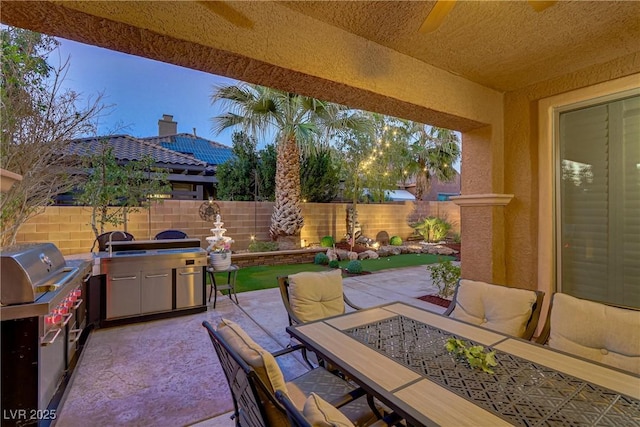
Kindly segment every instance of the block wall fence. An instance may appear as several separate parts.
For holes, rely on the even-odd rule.
[[[36,242],[50,242],[55,244],[65,256],[89,252],[95,239],[90,223],[90,208],[76,206],[45,207],[44,212],[32,218],[22,226],[17,236],[17,243]],[[405,239],[414,232],[407,222],[417,215],[441,217],[452,223],[454,232],[460,233],[460,209],[452,202],[396,202],[384,204],[358,204],[358,218],[365,236],[375,238],[378,232],[385,231],[391,236],[398,235]],[[150,209],[128,214],[127,224],[116,228],[110,227],[104,231],[124,230],[134,235],[136,240],[152,239],[158,232],[168,229],[178,229],[187,233],[189,237],[201,239],[203,249],[208,245],[204,237],[211,235],[212,224],[200,219],[199,209],[204,201],[177,201],[169,200],[153,205]],[[234,239],[233,250],[247,250],[253,236],[260,241],[268,241],[270,220],[274,202],[251,202],[217,201],[227,235]],[[346,217],[347,203],[303,203],[302,210],[305,221],[300,237],[305,245],[316,243],[325,235],[333,235],[339,242],[347,232]]]

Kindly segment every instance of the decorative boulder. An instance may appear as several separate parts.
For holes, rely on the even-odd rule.
[[[341,249],[337,249],[336,248],[335,253],[339,260],[345,260],[349,259],[349,255],[348,257],[349,252],[347,250]]]
[[[348,252],[348,259],[351,260],[357,260],[358,258],[358,253],[354,252]]]
[[[328,249],[326,253],[326,254],[329,259],[329,261],[338,260],[339,260],[339,257],[337,253],[337,250],[332,249]]]
[[[379,246],[384,246],[389,245],[389,234],[385,231],[379,231],[376,236],[376,241],[381,245]]]
[[[368,250],[359,254],[359,259],[378,259],[379,257],[378,253],[372,250]]]

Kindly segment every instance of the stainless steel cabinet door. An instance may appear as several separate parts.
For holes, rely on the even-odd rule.
[[[107,274],[106,317],[107,319],[137,315],[141,313],[140,271],[122,268],[115,266]]]
[[[176,269],[176,309],[198,306],[204,305],[203,280],[203,271],[202,267],[187,267]]]
[[[170,311],[172,308],[172,269],[164,269],[155,271],[142,271],[141,288],[141,313],[147,313],[165,311]]]

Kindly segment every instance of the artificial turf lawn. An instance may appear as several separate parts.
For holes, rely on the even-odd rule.
[[[264,266],[255,266],[242,268],[238,271],[236,285],[236,292],[243,292],[263,289],[274,288],[278,286],[277,279],[278,276],[283,276],[305,271],[326,271],[329,267],[310,263],[305,264],[295,264]],[[393,268],[399,268],[412,266],[425,265],[455,259],[452,257],[439,255],[421,254],[402,254],[382,258],[362,260],[363,270],[370,272]],[[216,283],[223,284],[227,282],[227,273],[216,273]],[[340,267],[344,269],[349,261],[340,261]]]

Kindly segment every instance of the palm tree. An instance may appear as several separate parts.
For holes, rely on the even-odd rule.
[[[407,122],[408,133],[413,137],[411,145],[415,161],[413,168],[416,173],[416,199],[421,200],[423,195],[429,191],[432,178],[436,177],[442,181],[450,181],[455,177],[456,171],[452,166],[460,157],[461,152],[458,134],[451,130],[413,122]]]
[[[322,144],[328,143],[329,137],[349,128],[361,128],[367,124],[351,114],[350,110],[343,106],[292,93],[250,84],[240,83],[236,85],[215,86],[211,98],[212,104],[219,104],[229,112],[212,119],[214,132],[218,133],[228,128],[240,127],[248,133],[257,137],[265,137],[271,130],[276,129],[277,163],[275,181],[275,205],[271,219],[270,234],[272,239],[280,242],[289,247],[299,245],[299,233],[304,224],[300,204],[300,146],[313,150],[313,141],[317,140]]]

